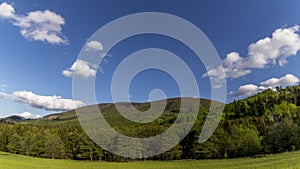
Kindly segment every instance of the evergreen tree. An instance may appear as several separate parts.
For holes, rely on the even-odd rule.
[[[45,144],[45,154],[47,157],[51,157],[53,159],[58,158],[62,158],[62,154],[64,153],[64,149],[62,140],[60,138],[57,134],[51,134],[47,136]]]
[[[10,152],[14,154],[19,153],[21,149],[21,145],[20,140],[21,142],[21,136],[19,134],[15,133],[9,137],[9,142],[7,146],[7,147],[9,151]]]

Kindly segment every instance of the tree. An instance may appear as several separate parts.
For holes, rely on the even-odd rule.
[[[180,159],[180,158],[182,154],[182,148],[179,144],[177,145],[163,154],[165,154],[164,157],[165,155],[165,160],[176,160]]]
[[[30,155],[34,156],[35,157],[40,157],[44,154],[45,146],[45,136],[40,132],[39,132],[35,134],[32,138],[30,146]]]
[[[72,132],[67,133],[67,137],[66,135],[67,138],[64,142],[64,146],[65,150],[64,151],[66,155],[66,158],[70,159],[74,159],[76,158],[76,154],[75,149],[77,142],[76,133]]]
[[[295,104],[286,102],[287,101],[284,101],[280,104],[275,106],[275,109],[277,113],[276,115],[279,119],[283,119],[285,117],[290,117],[294,118],[297,117],[297,106]]]
[[[187,159],[193,159],[199,156],[200,151],[199,150],[199,141],[198,143],[199,135],[197,132],[197,131],[192,130],[180,143],[181,146],[183,151],[182,158]]]
[[[19,134],[15,133],[9,137],[9,142],[7,146],[7,147],[9,151],[10,152],[14,154],[19,153],[21,148],[21,143],[20,145],[21,137]]]
[[[55,133],[55,134],[48,135],[45,143],[45,154],[47,157],[51,157],[53,159],[57,158],[61,158],[63,153],[64,153],[64,150],[63,143],[59,136]]]
[[[20,144],[21,142],[21,153],[25,155],[30,155],[30,149],[32,142],[33,135],[30,131],[26,131],[23,135]]]
[[[217,128],[212,136],[205,142],[199,145],[199,157],[202,158],[227,158],[228,144],[227,142],[229,142],[228,139],[229,138],[228,133],[225,129],[224,124],[222,121]]]
[[[240,127],[241,137],[239,143],[239,156],[252,156],[260,152],[261,148],[261,140],[259,136],[259,134],[255,127],[256,126],[249,127],[243,126],[245,127]]]
[[[294,150],[299,150],[300,148],[300,130],[298,126],[290,119],[286,118],[284,120],[269,128],[267,132],[264,136],[262,142],[264,148],[267,153],[275,153]]]
[[[0,130],[0,151],[7,151],[8,137],[9,139],[10,134],[12,131],[10,125],[6,126],[3,126],[2,130]]]

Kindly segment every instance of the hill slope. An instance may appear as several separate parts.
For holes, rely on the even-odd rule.
[[[279,91],[267,90],[239,101],[235,101],[225,106],[224,117],[227,119],[231,119],[247,117],[256,117],[266,115],[274,116],[272,115],[277,112],[275,109],[280,109],[278,105],[283,104],[281,103],[293,104],[299,107],[300,105],[300,86],[295,86],[291,87],[287,87],[285,90],[279,87],[276,89]],[[12,122],[19,122],[23,124],[50,125],[79,125],[77,117],[75,110],[71,110],[66,112],[48,115],[42,118],[43,119],[28,120],[13,118],[6,118]],[[105,103],[101,104],[98,104],[98,106],[104,116],[108,121],[112,123],[119,122],[125,122],[122,116],[117,111],[114,104],[110,103]],[[167,103],[165,111],[162,118],[170,117],[175,117],[179,111],[180,107],[180,98],[174,98],[170,99],[167,99]],[[131,104],[139,110],[144,111],[150,108],[150,102],[146,102],[144,103],[116,103],[125,107],[129,104]],[[200,104],[199,110],[200,114],[204,112],[208,112],[211,101],[206,99],[193,99],[195,100],[199,100]],[[81,108],[88,112],[94,105]],[[279,118],[283,115],[278,114]]]
[[[14,115],[4,118],[0,119],[0,121],[5,122],[14,123],[23,121],[27,120],[25,118],[20,116]]]
[[[22,124],[45,125],[79,125],[79,124],[75,110],[71,110],[66,112],[54,114],[47,115],[40,119],[29,120],[23,121],[16,121]],[[112,126],[119,125],[125,125],[129,123],[129,121],[122,117],[119,113],[114,104],[110,103],[97,104],[101,112],[106,119]],[[165,110],[160,119],[175,118],[180,110],[180,104],[181,98],[173,98],[171,99],[167,99],[167,102]],[[125,107],[129,104],[131,104],[137,109],[141,111],[147,111],[150,107],[150,102],[146,102],[144,103],[116,103],[121,107]],[[209,108],[212,101],[205,99],[200,99],[188,98],[200,102],[199,112],[207,112]],[[80,108],[87,112],[91,111],[95,105],[91,105],[84,107]],[[161,102],[160,100],[155,102]],[[219,102],[213,102],[218,103]]]

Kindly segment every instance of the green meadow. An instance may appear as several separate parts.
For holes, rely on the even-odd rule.
[[[38,158],[31,157],[20,155],[16,155],[0,152],[0,168],[3,169],[211,169],[277,169],[295,169],[300,168],[300,152],[284,153],[283,154],[269,155],[265,157],[257,158],[246,158],[223,160],[197,160],[175,161],[150,161],[122,162],[100,162],[96,161],[92,162],[86,161],[61,160],[57,160]]]

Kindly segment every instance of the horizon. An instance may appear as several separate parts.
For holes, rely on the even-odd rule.
[[[97,105],[106,104],[112,104],[125,103],[138,104],[142,104],[154,102],[165,100],[179,99],[184,98],[193,99],[206,100],[215,102],[219,102],[218,101],[207,99],[209,98],[203,98],[187,97],[171,97],[173,98],[160,99],[156,100],[136,102],[109,102],[101,103],[97,103]],[[12,114],[8,116],[2,117],[0,115],[0,119],[14,116],[22,117],[29,120],[32,119],[34,119],[43,118],[47,116],[52,115],[63,113],[65,113],[69,111],[75,110],[76,109],[73,109],[69,110],[58,112],[53,113],[49,114],[45,114],[44,116],[36,117],[31,117],[33,116],[28,117],[29,112],[25,112],[21,114]],[[84,105],[84,106],[76,108],[77,109],[87,107],[93,105]],[[21,115],[24,114],[26,115]]]
[[[2,117],[0,115],[0,120],[4,118],[7,118],[15,116],[21,117],[26,119],[27,120],[31,120],[44,118],[48,116],[64,113],[75,110],[76,109],[71,109],[71,110],[62,111],[60,112],[56,112],[48,114],[42,115],[44,116],[39,116],[33,115],[28,112],[25,112],[21,114],[12,114],[8,116]],[[167,98],[163,99],[153,100],[137,102],[111,102],[97,103],[97,105],[108,104],[128,103],[135,104],[142,104],[154,102],[165,100],[179,99],[184,98],[193,99],[206,100],[214,102],[217,102],[219,101],[213,100],[212,100],[208,98],[204,98],[186,97],[170,97],[172,98]],[[245,98],[238,99],[227,103],[224,103],[226,105],[233,103],[234,101],[243,100],[249,98],[265,91],[267,91],[265,90],[248,96]],[[84,105],[84,106],[76,108],[77,109],[91,106],[93,105]],[[290,86],[286,86],[284,89],[287,87],[295,87],[300,85],[300,82],[298,85]],[[267,90],[271,90],[275,92],[279,92],[275,89],[267,89]],[[283,87],[281,86],[276,86],[279,87]],[[223,102],[219,102],[220,104],[221,103]],[[21,115],[24,114],[26,115]]]

